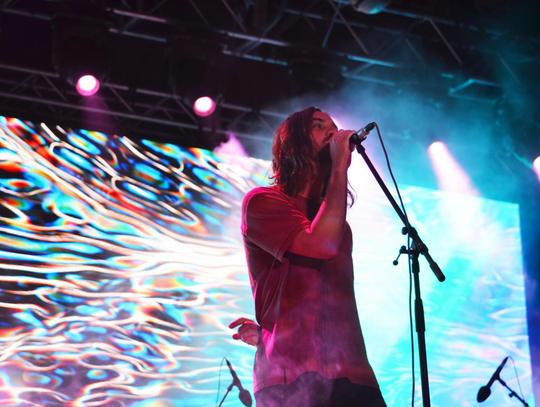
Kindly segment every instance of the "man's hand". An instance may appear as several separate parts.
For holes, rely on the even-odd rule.
[[[239,326],[238,332],[232,335],[233,339],[237,340],[241,340],[247,344],[254,346],[258,346],[260,340],[259,333],[259,328],[258,324],[254,321],[247,318],[241,317],[229,324],[229,328],[233,329]]]
[[[351,161],[351,153],[355,148],[354,144],[350,143],[349,140],[352,135],[356,133],[355,131],[351,130],[339,130],[334,134],[332,138],[329,142],[330,154],[331,159],[333,168],[337,168],[338,166],[342,166],[345,171],[347,170],[350,165]]]

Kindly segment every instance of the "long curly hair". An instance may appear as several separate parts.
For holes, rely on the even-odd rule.
[[[272,163],[272,168],[274,173],[272,177],[274,185],[278,186],[284,193],[290,196],[296,195],[305,185],[308,180],[308,174],[316,174],[319,167],[319,156],[314,150],[311,135],[311,126],[313,114],[323,110],[312,106],[291,115],[278,127],[275,133],[272,151],[273,156]],[[348,185],[347,193],[349,207],[352,207],[356,198],[354,190]]]
[[[311,135],[311,125],[313,114],[321,109],[312,106],[291,115],[276,129],[272,151],[273,157],[272,161],[273,175],[273,184],[279,187],[286,194],[290,196],[295,195],[305,184],[308,174],[316,173],[318,160],[317,154],[314,151]]]

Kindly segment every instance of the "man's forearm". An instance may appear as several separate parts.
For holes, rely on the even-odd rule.
[[[310,257],[325,259],[333,257],[338,253],[346,221],[347,199],[347,173],[346,169],[332,171],[328,183],[324,199],[315,217],[311,223],[310,227],[300,232],[292,243],[289,249],[290,252]]]
[[[347,175],[346,171],[332,171],[327,187],[324,199],[317,214],[313,220],[311,226],[311,232],[320,242],[321,248],[323,252],[328,254],[332,257],[337,254],[341,241],[346,221],[347,199]]]

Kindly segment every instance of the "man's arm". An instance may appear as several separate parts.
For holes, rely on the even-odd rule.
[[[332,167],[324,199],[317,213],[310,226],[300,231],[291,244],[288,251],[292,253],[314,258],[325,259],[332,258],[338,253],[346,221],[347,199],[347,171],[351,161],[351,150],[349,140],[354,131],[339,130],[330,141],[330,154],[332,162]]]

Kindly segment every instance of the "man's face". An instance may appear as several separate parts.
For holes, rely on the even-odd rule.
[[[323,112],[315,111],[312,117],[310,131],[311,129],[311,137],[315,151],[319,156],[320,163],[330,160],[329,151],[329,142],[338,129],[330,116]]]

